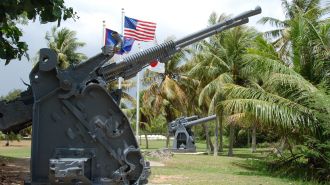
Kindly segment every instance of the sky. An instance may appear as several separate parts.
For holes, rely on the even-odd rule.
[[[118,1],[104,0],[65,0],[65,5],[73,8],[77,13],[80,19],[74,20],[61,21],[61,27],[66,27],[77,32],[77,38],[81,41],[87,44],[78,51],[91,57],[101,52],[101,48],[103,41],[103,19],[106,23],[106,27],[116,31],[121,32],[122,7],[126,16],[141,20],[154,22],[157,24],[156,33],[157,42],[160,43],[169,37],[173,37],[177,39],[206,27],[208,19],[211,13],[215,12],[219,15],[223,13],[230,15],[236,15],[242,12],[253,9],[258,5],[262,8],[262,14],[250,18],[249,26],[254,26],[260,31],[266,31],[273,28],[268,25],[261,25],[256,22],[262,17],[274,17],[283,20],[284,18],[281,6],[281,0],[205,0],[201,1],[193,0],[168,0],[164,1],[148,0],[122,0]],[[29,74],[33,66],[32,62],[23,57],[21,61],[14,60],[6,66],[2,60],[0,63],[0,96],[5,95],[13,89],[20,89],[25,90],[26,88],[22,81],[29,83]],[[31,59],[35,56],[39,49],[46,47],[45,35],[56,23],[40,24],[37,19],[35,22],[30,21],[28,25],[23,25],[19,27],[23,30],[23,35],[22,40],[26,42],[29,46],[28,53]],[[153,43],[141,44],[142,48],[150,47]]]

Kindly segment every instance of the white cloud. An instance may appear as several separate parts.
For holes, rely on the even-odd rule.
[[[264,31],[270,29],[270,26],[256,25],[257,20],[264,16],[268,16],[283,19],[280,0],[206,0],[202,1],[192,0],[169,0],[165,1],[145,0],[123,0],[119,1],[101,0],[92,1],[88,0],[67,0],[67,6],[72,6],[80,18],[75,21],[71,20],[62,22],[61,26],[64,26],[76,31],[79,39],[87,44],[81,51],[90,57],[100,52],[102,37],[102,21],[105,20],[108,27],[121,32],[121,9],[125,8],[125,15],[135,18],[148,21],[157,22],[157,27],[156,34],[158,41],[162,41],[170,36],[175,36],[175,38],[180,38],[187,34],[197,31],[205,27],[210,14],[214,11],[219,14],[223,13],[235,15],[241,12],[255,8],[259,4],[264,11],[261,15],[251,18],[249,25],[256,26],[259,30]],[[5,95],[12,89],[17,88],[26,89],[20,79],[28,82],[28,75],[32,67],[32,63],[24,59],[21,61],[12,61],[8,66],[4,66],[3,61],[0,65],[0,95]],[[50,30],[51,26],[56,25],[55,23],[43,25],[37,23],[31,23],[23,28],[24,32],[23,40],[29,44],[29,53],[32,58],[41,47],[46,47],[46,43],[44,38],[46,31]],[[150,46],[147,43],[141,46]]]

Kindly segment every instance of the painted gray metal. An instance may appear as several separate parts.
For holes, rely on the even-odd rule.
[[[0,102],[0,130],[8,132],[22,129],[29,125],[31,120],[33,129],[31,160],[31,179],[24,183],[33,185],[48,184],[90,184],[97,185],[146,184],[150,171],[149,163],[144,160],[128,120],[118,106],[121,96],[121,90],[107,91],[106,84],[121,77],[129,79],[155,59],[164,62],[183,47],[224,30],[246,23],[248,17],[261,12],[260,8],[256,8],[230,20],[216,25],[212,28],[207,28],[192,35],[176,41],[169,41],[124,58],[122,62],[106,64],[114,55],[114,47],[103,47],[102,52],[82,63],[62,70],[58,66],[58,56],[54,51],[45,48],[40,50],[39,62],[32,70],[29,77],[31,86],[27,91],[22,93],[20,98],[10,102]],[[186,148],[195,150],[193,135],[190,128],[195,125],[216,118],[210,117],[197,120],[198,116],[192,116],[174,121],[172,129],[177,142],[173,145],[175,149]]]
[[[184,117],[177,118],[177,119],[173,121],[168,124],[168,130],[170,134],[174,135],[173,145],[172,147],[172,151],[177,152],[196,152],[195,140],[194,135],[191,129],[193,126],[207,122],[216,119],[216,115],[212,115],[210,116],[198,119],[198,116]]]
[[[216,119],[216,115],[213,115],[206,117],[196,120],[195,120],[190,121],[189,119],[187,123],[184,123],[184,126],[187,127],[191,127],[195,125],[203,123]]]
[[[32,115],[33,99],[32,92],[31,88],[27,88],[29,89],[23,92],[22,92],[18,98],[14,100],[8,102],[4,100],[0,102],[0,131],[5,132],[3,133],[8,133],[12,132],[17,133],[21,130],[29,126],[31,126],[32,122]]]
[[[106,47],[103,52],[83,63],[65,70],[59,69],[57,65],[57,56],[55,52],[49,49],[41,49],[39,62],[30,73],[30,80],[34,99],[33,114],[33,125],[31,167],[31,184],[145,184],[150,170],[148,163],[144,161],[138,145],[128,120],[121,110],[113,97],[107,92],[105,82],[99,78],[95,78],[93,73],[113,56],[112,48]]]

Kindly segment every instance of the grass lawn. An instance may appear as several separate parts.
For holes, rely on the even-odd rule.
[[[25,158],[30,157],[31,149],[30,150],[30,145],[31,141],[29,140],[23,140],[19,142],[16,141],[10,142],[10,146],[5,146],[6,141],[0,141],[0,156],[6,157],[19,158]]]
[[[184,185],[261,185],[310,185],[318,183],[304,182],[297,180],[287,179],[273,176],[265,171],[258,169],[251,169],[249,164],[255,162],[260,159],[265,157],[267,153],[267,149],[259,149],[257,153],[251,153],[251,150],[247,148],[234,148],[234,157],[227,157],[227,151],[222,152],[216,157],[209,155],[196,155],[174,154],[173,158],[165,161],[160,159],[151,158],[147,160],[155,160],[164,163],[165,167],[151,167],[152,174],[148,181],[152,184],[161,184]],[[165,140],[155,140],[149,141],[149,149],[145,149],[145,141],[143,138],[140,145],[142,150],[146,150],[148,151],[163,148],[165,148]],[[196,143],[197,151],[206,152],[206,143]],[[170,142],[170,147],[172,144],[172,139]]]
[[[265,172],[243,167],[257,158],[248,158],[250,150],[246,149],[238,149],[234,150],[239,154],[235,157],[219,156],[216,157],[207,155],[192,155],[174,154],[173,158],[166,161],[162,161],[165,165],[165,167],[151,167],[152,174],[150,180],[149,180],[151,184],[194,185],[259,185],[300,185],[316,184],[314,183],[309,183],[276,177],[273,177]],[[259,158],[262,154],[256,154]]]
[[[266,185],[304,185],[317,184],[309,182],[309,183],[283,178],[275,177],[263,170],[251,168],[249,164],[264,157],[266,153],[262,149],[258,149],[259,153],[251,153],[249,149],[236,148],[234,151],[235,157],[226,157],[227,151],[220,153],[220,156],[202,155],[173,154],[175,155],[168,160],[150,158],[149,160],[155,160],[166,165],[161,167],[151,167],[152,174],[149,180],[150,184],[195,185]],[[4,157],[14,161],[17,158],[25,158],[30,156],[30,141],[11,142],[11,146],[5,148],[5,142],[0,140],[0,158]],[[145,149],[145,142],[142,138],[141,150],[152,150],[165,148],[165,140],[155,140],[149,141],[149,149]],[[205,151],[205,144],[201,143],[197,143],[197,151]]]

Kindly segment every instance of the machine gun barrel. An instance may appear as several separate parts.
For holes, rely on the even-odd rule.
[[[190,127],[194,126],[198,124],[204,123],[209,121],[214,120],[216,119],[216,115],[213,115],[199,119],[191,121],[184,123],[185,128],[186,127]]]
[[[108,82],[114,81],[120,77],[127,79],[132,77],[136,75],[142,69],[150,64],[150,62],[156,59],[161,62],[165,62],[168,58],[185,47],[201,40],[220,32],[246,23],[248,22],[248,18],[261,13],[261,9],[258,5],[254,10],[246,11],[239,15],[220,23],[216,24],[212,26],[189,35],[183,38],[176,41],[169,41],[159,45],[150,48],[140,52],[136,53],[125,58],[121,62],[117,63],[113,63],[102,67],[96,73],[101,76]]]

